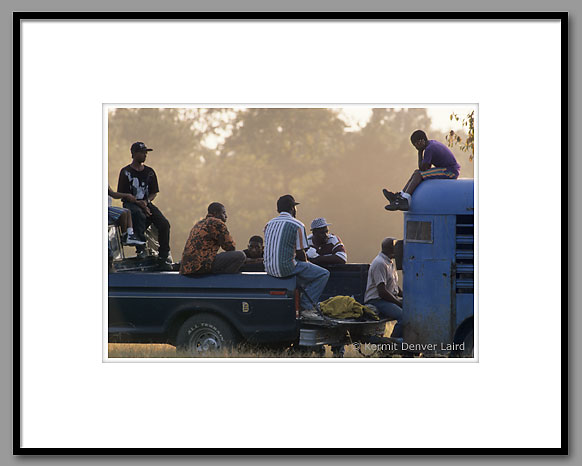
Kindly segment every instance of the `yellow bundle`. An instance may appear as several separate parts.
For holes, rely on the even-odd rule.
[[[365,314],[375,320],[380,320],[376,312],[366,306],[362,305],[353,298],[348,296],[334,296],[320,303],[321,310],[324,315],[333,318],[338,319],[357,318],[361,317]]]

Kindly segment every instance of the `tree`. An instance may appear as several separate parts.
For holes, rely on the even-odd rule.
[[[417,152],[410,142],[410,136],[415,129],[430,130],[431,121],[425,109],[413,109],[374,108],[368,124],[357,132],[347,133],[346,151],[326,173],[326,177],[321,183],[317,198],[320,205],[319,216],[325,216],[333,225],[330,230],[340,235],[348,251],[348,257],[351,262],[369,262],[378,254],[381,240],[387,236],[403,237],[403,219],[401,213],[389,213],[384,210],[384,205],[388,204],[381,191],[383,187],[393,190],[400,190],[417,166]]]
[[[131,162],[130,145],[136,141],[142,141],[155,150],[149,153],[146,163],[156,171],[160,187],[160,193],[154,201],[171,223],[171,247],[175,259],[179,257],[194,219],[200,216],[203,206],[200,200],[204,198],[204,193],[207,187],[203,179],[204,158],[211,158],[212,153],[200,143],[207,132],[197,129],[196,125],[205,115],[200,111],[195,111],[185,114],[181,109],[145,108],[120,108],[110,112],[108,123],[108,182],[116,190],[120,169]]]
[[[215,184],[216,200],[225,204],[230,215],[229,223],[233,230],[244,237],[261,233],[266,222],[276,214],[275,204],[278,197],[284,194],[293,194],[304,205],[309,206],[308,200],[320,189],[329,165],[340,158],[345,149],[345,124],[333,110],[313,108],[249,108],[238,112],[234,121],[232,133],[219,148],[215,162],[206,174]]]
[[[468,152],[470,161],[473,161],[474,155],[474,110],[461,119],[463,128],[467,128],[467,134],[461,136],[451,129],[446,138],[449,147],[453,147],[458,144],[461,151]],[[454,111],[450,116],[451,122],[454,118],[457,122],[461,118]]]

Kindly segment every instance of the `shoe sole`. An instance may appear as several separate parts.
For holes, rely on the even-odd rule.
[[[388,205],[386,205],[385,208],[386,210],[391,211],[408,211],[408,208],[404,208],[400,206]]]

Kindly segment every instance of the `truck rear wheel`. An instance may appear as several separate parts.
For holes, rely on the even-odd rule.
[[[475,330],[471,329],[464,338],[463,343],[463,348],[460,352],[459,358],[460,357],[470,358],[474,357],[474,331]]]
[[[239,340],[237,333],[233,330],[231,326],[219,318],[208,314],[199,314],[191,317],[185,321],[178,331],[176,342],[176,347],[178,351],[186,352],[195,356],[202,356],[225,349],[231,348],[237,344]]]

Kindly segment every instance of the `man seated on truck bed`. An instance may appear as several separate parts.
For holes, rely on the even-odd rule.
[[[184,249],[180,266],[180,274],[184,275],[214,273],[238,273],[247,256],[241,251],[235,251],[235,243],[226,226],[227,215],[224,205],[213,201],[208,207],[206,217],[195,224],[190,233]],[[217,254],[220,247],[226,252]]]
[[[131,210],[134,229],[137,238],[145,243],[145,232],[149,225],[154,224],[158,231],[160,268],[171,271],[171,266],[169,262],[170,244],[170,224],[158,207],[153,204],[154,199],[159,191],[157,176],[154,170],[144,164],[148,152],[154,150],[149,148],[142,142],[134,142],[130,149],[133,162],[120,170],[117,192],[132,194],[134,200],[123,199],[123,207]],[[136,247],[138,257],[146,257],[145,246],[141,245]]]
[[[133,246],[144,245],[146,241],[141,241],[135,236],[133,228],[131,212],[129,210],[120,207],[112,206],[112,199],[126,199],[130,202],[135,202],[133,195],[125,193],[118,193],[112,190],[110,186],[108,186],[108,225],[116,225],[120,227],[121,231],[121,244],[125,246]]]
[[[256,235],[249,238],[248,248],[243,251],[246,257],[245,264],[263,264],[263,256],[264,252],[263,239],[261,236]]]
[[[265,246],[264,257],[265,269],[268,274],[277,277],[283,277],[296,276],[298,285],[302,287],[304,292],[300,295],[301,318],[307,320],[324,320],[321,312],[317,309],[319,300],[329,278],[329,271],[314,264],[308,262],[305,251],[308,247],[307,237],[304,224],[295,218],[297,213],[296,205],[300,204],[289,194],[280,197],[277,202],[277,211],[281,214],[269,221],[265,227]]]
[[[366,305],[370,304],[376,307],[381,317],[397,321],[392,333],[391,337],[396,338],[401,338],[402,334],[402,325],[401,323],[403,315],[402,306],[401,291],[398,285],[398,279],[396,267],[392,260],[395,256],[394,238],[384,238],[381,244],[381,251],[371,264],[368,273],[367,286],[364,299]]]
[[[345,264],[347,261],[347,254],[344,246],[341,240],[337,235],[329,234],[328,226],[332,224],[326,222],[325,218],[321,217],[313,220],[311,224],[311,228],[312,234],[307,237],[309,248],[307,251],[307,255],[310,261],[315,264],[321,266],[336,264]]]
[[[411,142],[418,152],[418,165],[419,169],[414,172],[400,193],[393,193],[383,188],[384,195],[391,203],[384,208],[391,211],[398,210],[408,211],[412,201],[412,195],[414,191],[423,180],[434,179],[457,179],[460,172],[460,166],[457,161],[452,152],[447,146],[435,140],[429,140],[426,134],[420,130],[415,130],[411,136]]]

